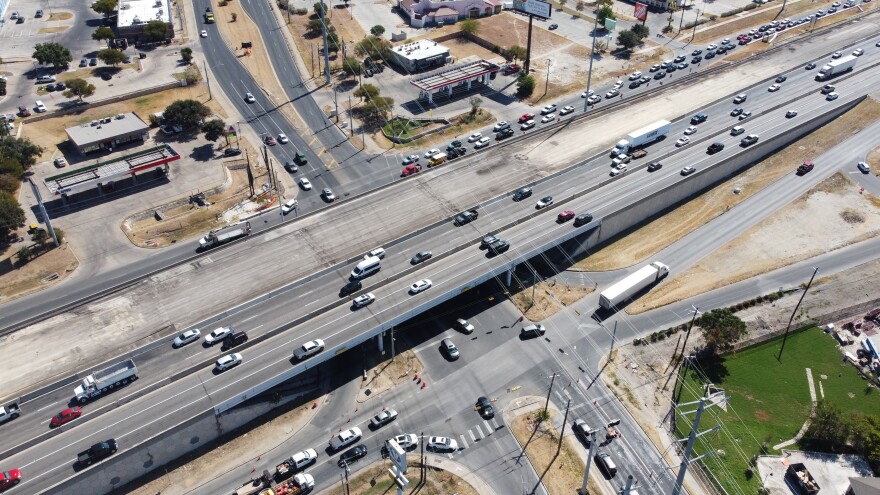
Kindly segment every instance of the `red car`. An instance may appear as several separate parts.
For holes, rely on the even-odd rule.
[[[565,222],[574,218],[575,214],[575,212],[571,210],[567,210],[560,213],[559,213],[557,221],[560,223]]]
[[[797,172],[798,175],[802,175],[807,173],[813,170],[814,166],[813,162],[805,162],[800,166],[798,167]]]
[[[410,164],[405,167],[402,171],[402,176],[405,177],[412,175],[419,172],[421,170],[421,166],[420,166],[416,164]]]
[[[21,474],[19,469],[13,469],[5,472],[0,472],[0,490],[4,490],[10,487],[17,485],[21,480]]]
[[[277,143],[276,139],[273,136],[269,135],[264,138],[265,145],[266,144],[272,146],[276,145]]]
[[[518,122],[521,124],[529,120],[531,120],[535,118],[534,114],[527,113],[520,117]]]
[[[26,117],[31,116],[31,112],[24,106],[18,106],[19,114],[22,117]]]
[[[69,422],[81,416],[82,412],[81,407],[73,407],[64,410],[57,415],[53,417],[50,423],[50,427],[54,428],[60,426]]]

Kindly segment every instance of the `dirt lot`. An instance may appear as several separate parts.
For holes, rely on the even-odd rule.
[[[319,55],[319,50],[323,44],[321,36],[312,36],[307,34],[307,25],[314,14],[310,6],[308,15],[290,15],[290,22],[288,28],[294,39],[297,49],[301,55],[305,66],[314,70],[313,77],[322,74],[318,71],[323,65],[323,55]],[[327,19],[335,28],[341,40],[347,42],[358,42],[368,35],[356,20],[352,19],[350,14],[344,9],[334,7],[327,12]],[[336,53],[330,52],[330,66],[341,66],[343,58],[343,51]],[[354,52],[346,55],[355,56]]]
[[[23,265],[16,264],[16,252],[23,246],[32,244],[28,239],[23,243],[14,244],[0,255],[0,304],[45,288],[60,282],[76,269],[79,263],[75,255],[66,242],[59,248],[52,249]]]
[[[410,488],[404,491],[405,494],[434,495],[447,495],[451,494],[464,495],[478,495],[477,491],[464,480],[446,470],[428,469],[425,483],[419,487],[419,468],[418,455],[407,455],[408,472],[407,476],[411,484]],[[387,472],[392,465],[390,461],[386,461],[379,465],[373,466],[351,478],[349,482],[349,495],[389,495],[395,492],[394,485]],[[340,481],[332,488],[318,492],[320,494],[341,494],[345,493]]]
[[[379,397],[384,392],[401,383],[408,382],[414,382],[416,374],[421,373],[424,366],[412,350],[407,350],[395,357],[394,362],[390,358],[372,366],[367,372],[367,379],[362,381],[358,394],[357,401],[362,404],[372,398]],[[374,361],[382,355],[372,352],[367,359]],[[413,383],[413,388],[418,385]],[[389,353],[391,349],[386,349]]]
[[[777,179],[792,172],[793,166],[821,154],[839,142],[841,137],[857,132],[880,117],[880,102],[869,98],[848,113],[773,155],[739,175],[719,185],[621,239],[606,246],[576,265],[574,269],[597,271],[615,269],[634,264],[661,250],[721,214],[726,210],[752,196]],[[808,229],[826,234],[813,223],[798,222],[798,231]],[[742,188],[741,194],[733,194],[731,190],[737,186]],[[665,233],[661,237],[658,232]]]
[[[534,304],[532,298],[532,287],[527,287],[514,294],[511,299],[520,311],[531,321],[541,321],[551,316],[567,306],[579,300],[595,290],[591,287],[571,286],[551,281],[538,282],[534,288]]]

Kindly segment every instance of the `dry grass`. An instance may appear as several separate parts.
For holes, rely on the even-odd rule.
[[[374,365],[371,369],[367,370],[367,380],[362,380],[358,394],[357,401],[361,403],[378,396],[396,385],[406,382],[413,382],[414,375],[423,372],[424,366],[412,350],[406,350],[395,357],[394,362],[389,358]],[[375,361],[382,356],[377,353],[370,353],[370,359]],[[390,352],[390,349],[386,348],[386,352]]]
[[[288,28],[293,36],[296,50],[300,53],[306,67],[310,68],[315,67],[311,77],[317,77],[323,73],[318,70],[323,67],[323,56],[318,54],[323,43],[320,36],[315,37],[307,34],[307,25],[313,14],[310,3],[308,15],[300,16],[291,14]],[[367,34],[363,30],[358,22],[350,18],[350,13],[343,9],[333,8],[328,11],[327,20],[332,24],[343,41],[361,41]],[[330,58],[330,66],[341,66],[343,55],[341,51],[335,55],[331,51]]]
[[[56,13],[51,13],[48,18],[48,21],[60,21],[69,19],[73,17],[73,14],[68,12],[58,12]]]
[[[534,415],[522,415],[513,419],[509,425],[512,432],[521,446],[525,446],[526,455],[538,474],[550,495],[572,495],[580,489],[583,479],[584,462],[575,451],[575,447],[569,443],[575,440],[570,437],[564,439],[560,450],[558,450],[559,434],[553,426],[551,420],[545,420],[535,429]],[[596,477],[592,475],[587,492],[596,494],[603,493],[597,485]],[[562,413],[555,411],[551,415],[556,416]]]
[[[53,249],[43,254],[21,266],[16,266],[14,262],[16,253],[19,247],[23,247],[25,243],[15,245],[15,249],[9,249],[0,256],[0,304],[48,287],[59,283],[75,270],[78,265],[78,260],[66,242],[59,248]]]
[[[448,119],[453,124],[445,130],[424,137],[408,143],[394,143],[389,140],[379,131],[370,134],[375,142],[381,147],[385,149],[393,147],[399,149],[402,153],[411,150],[419,150],[425,148],[429,148],[440,143],[447,143],[454,139],[469,135],[471,131],[479,129],[491,124],[497,120],[496,117],[485,109],[481,109],[480,114],[472,121],[466,123],[463,119],[467,112]]]
[[[852,110],[812,133],[767,158],[739,175],[720,184],[663,216],[644,225],[637,230],[609,244],[575,265],[574,269],[593,271],[600,271],[622,268],[639,262],[659,251],[736,205],[749,198],[777,179],[792,172],[797,165],[823,153],[847,137],[858,132],[880,117],[880,103],[868,98]],[[741,187],[740,195],[732,193],[733,187]]]
[[[70,28],[67,26],[58,26],[54,27],[40,28],[38,32],[40,34],[47,34],[60,32],[65,31]]]
[[[407,494],[432,495],[478,495],[477,491],[469,484],[461,478],[442,468],[428,468],[426,483],[419,488],[419,468],[418,455],[408,455],[408,472],[407,476],[411,484],[409,489],[403,492]],[[395,492],[394,485],[386,471],[393,465],[388,461],[384,461],[381,465],[373,466],[361,472],[349,480],[350,495],[389,495]],[[340,494],[344,493],[341,483],[337,483],[337,485],[320,493],[335,494]]]
[[[592,287],[573,286],[558,284],[553,281],[544,281],[537,284],[534,288],[534,303],[532,299],[532,286],[523,288],[512,296],[512,301],[529,321],[541,321],[551,316],[563,308],[572,304],[594,291]]]

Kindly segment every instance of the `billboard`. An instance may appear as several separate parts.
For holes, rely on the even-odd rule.
[[[640,21],[645,22],[647,17],[647,5],[642,3],[636,2],[634,10],[634,17]]]
[[[551,18],[551,4],[540,0],[513,0],[513,10],[543,18]]]

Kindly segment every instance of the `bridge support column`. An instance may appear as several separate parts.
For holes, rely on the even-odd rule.
[[[427,92],[428,96],[428,100],[429,104],[433,105],[434,104],[433,99],[433,91],[428,90],[430,91]]]
[[[506,286],[509,287],[511,286],[512,280],[512,275],[513,267],[506,272]]]
[[[133,185],[135,185],[135,187],[138,183],[137,179],[137,175],[134,173],[132,173],[131,176]]]
[[[473,80],[469,79],[467,81],[467,90],[469,90],[471,89],[472,81]]]
[[[384,353],[384,336],[385,332],[384,332],[376,336],[377,339],[378,349],[380,353]]]
[[[447,86],[446,88],[448,96],[451,96],[453,91],[453,87],[450,85],[451,86]]]

